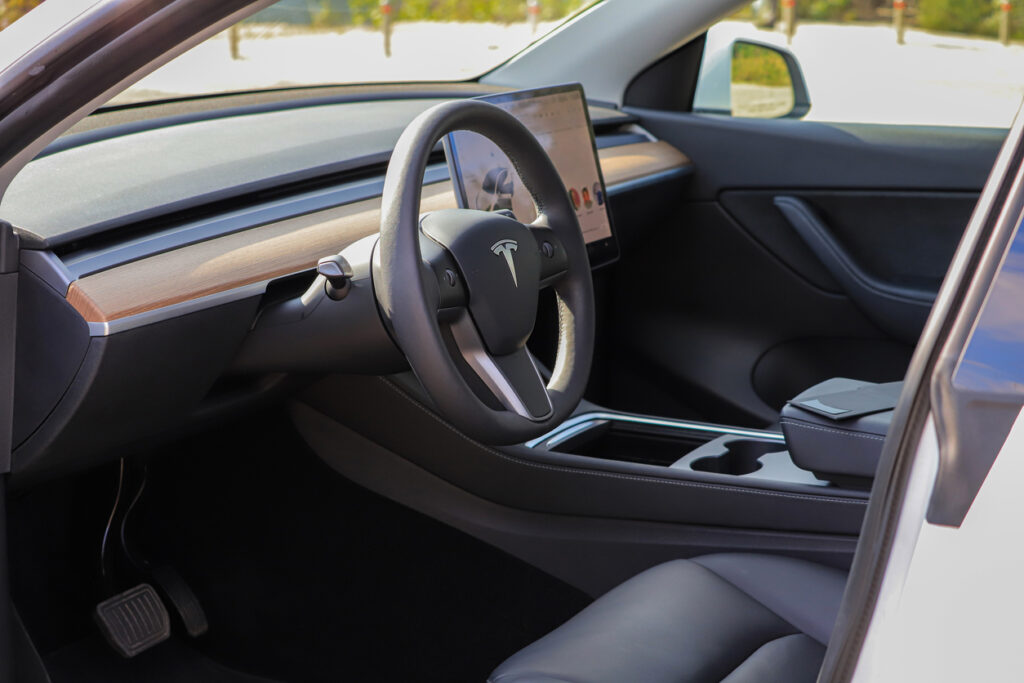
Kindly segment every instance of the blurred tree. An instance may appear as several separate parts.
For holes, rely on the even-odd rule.
[[[877,19],[877,7],[874,0],[852,0],[853,15],[857,20],[868,21]]]
[[[967,33],[976,33],[985,31],[984,25],[997,9],[990,0],[919,0],[918,5],[917,22],[920,27],[933,30]]]
[[[378,25],[380,20],[379,11],[379,0],[348,0],[348,6],[351,22],[355,25],[364,25],[369,24]]]
[[[852,0],[806,0],[797,4],[798,18],[807,20],[837,22],[835,21],[850,21],[858,18],[857,13]]]
[[[349,0],[279,0],[272,5],[243,20],[244,23],[263,24],[285,24],[323,26],[332,25],[343,25],[351,23],[350,19]]]
[[[393,2],[398,21],[465,21],[507,23],[523,22],[527,20],[527,0],[402,0]],[[545,21],[558,20],[591,3],[594,0],[540,0],[540,20]],[[379,25],[378,0],[347,0],[352,22],[357,25],[364,24]]]
[[[32,9],[40,4],[44,0],[0,0],[0,30],[5,28]]]
[[[1020,40],[1024,39],[1024,0],[1010,1],[1009,22],[1010,38]],[[997,3],[990,15],[982,22],[977,31],[985,35],[996,36],[998,31],[1000,9]]]

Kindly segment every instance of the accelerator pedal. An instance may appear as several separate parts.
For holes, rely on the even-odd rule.
[[[124,657],[130,658],[167,639],[170,635],[170,619],[167,610],[159,596],[151,585],[143,583],[100,603],[94,613],[95,619],[104,637],[113,648]]]

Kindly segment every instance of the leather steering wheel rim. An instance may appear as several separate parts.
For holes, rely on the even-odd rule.
[[[461,100],[436,105],[413,120],[398,140],[387,171],[383,192],[380,236],[374,257],[373,284],[380,310],[396,342],[440,414],[466,434],[485,443],[496,445],[518,443],[540,436],[564,421],[581,401],[588,379],[593,352],[595,311],[589,259],[574,207],[551,160],[531,132],[512,115],[493,105],[475,100]],[[452,335],[446,335],[438,316],[438,294],[422,252],[420,204],[423,177],[432,150],[443,136],[457,130],[467,130],[491,139],[509,158],[537,206],[538,219],[527,228],[550,235],[561,257],[564,252],[565,271],[551,283],[556,296],[559,324],[556,360],[547,386],[537,377],[551,404],[547,415],[493,407],[479,397],[464,376],[466,365],[457,363],[451,352]],[[495,359],[485,354],[484,360],[499,360],[529,358],[524,345],[512,354]],[[467,330],[468,313],[450,331]],[[481,220],[497,223],[496,215],[454,210],[482,214]],[[472,300],[477,312],[487,302]],[[539,295],[539,282],[524,283],[524,287],[535,286]],[[523,258],[535,258],[534,254],[523,251]],[[550,256],[550,243],[543,244]]]

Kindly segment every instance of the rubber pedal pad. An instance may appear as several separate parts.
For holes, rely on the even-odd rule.
[[[105,639],[118,653],[127,658],[131,658],[169,638],[171,629],[168,611],[156,591],[151,585],[143,583],[108,599],[98,604],[93,615]]]
[[[198,598],[181,576],[169,566],[161,566],[152,571],[151,578],[166,598],[170,601],[170,605],[176,612],[188,635],[193,638],[203,635],[208,629],[208,621]]]

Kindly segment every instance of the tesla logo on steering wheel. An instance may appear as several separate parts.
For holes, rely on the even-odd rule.
[[[517,251],[518,245],[516,240],[506,239],[498,242],[491,246],[491,250],[495,255],[504,256],[505,260],[507,264],[513,279],[514,285],[518,287],[516,272],[513,257],[513,252]]]

